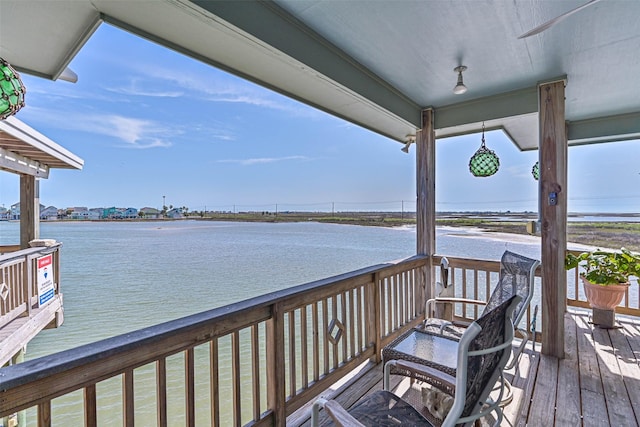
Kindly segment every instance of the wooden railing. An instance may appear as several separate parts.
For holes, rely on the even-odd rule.
[[[454,296],[483,301],[487,301],[498,282],[500,267],[500,262],[496,261],[464,258],[459,258],[446,256],[450,269],[448,281],[450,286],[454,286]],[[541,267],[539,266],[536,271],[534,296],[527,310],[527,314],[523,318],[520,327],[527,330],[531,330],[531,325],[534,320],[534,307],[540,303],[541,275]],[[483,309],[483,305],[471,304],[455,304],[453,315],[456,320],[470,322],[478,318]],[[441,281],[439,265],[443,256],[435,255],[433,259],[434,270],[436,281]],[[541,316],[539,312],[535,319],[537,331],[541,331]]]
[[[38,303],[37,270],[36,259],[52,253],[53,261],[53,271],[56,276],[53,281],[55,286],[54,291],[56,295],[60,293],[59,284],[59,249],[62,245],[58,243],[53,246],[30,248],[0,255],[0,328],[20,316],[31,315],[31,311]]]
[[[422,321],[424,306],[423,280],[428,258],[417,256],[395,263],[383,264],[265,295],[31,361],[0,369],[0,418],[28,408],[40,427],[53,424],[95,426],[120,417],[125,426],[155,422],[158,426],[177,425],[285,425],[286,417],[367,359],[379,360],[382,347],[408,328]]]
[[[499,261],[493,261],[451,257],[447,256],[450,268],[449,283],[454,286],[455,296],[460,297],[486,301],[497,284],[500,266]],[[578,268],[567,271],[567,305],[582,308],[590,308],[585,296],[579,277],[580,270]],[[640,317],[640,305],[639,286],[633,284],[627,292],[624,299],[616,309],[617,313]],[[541,278],[542,266],[538,266],[536,272],[534,296],[520,327],[530,330],[533,319],[533,308],[541,302]],[[473,321],[481,314],[482,306],[467,304],[460,304],[454,312],[456,320]],[[438,266],[443,256],[433,256],[435,280],[440,281],[440,271]],[[541,336],[542,326],[541,306],[535,320],[536,324],[535,329],[538,333],[538,340]],[[573,250],[575,254],[580,253]]]

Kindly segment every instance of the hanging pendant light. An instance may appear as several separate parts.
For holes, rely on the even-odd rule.
[[[484,134],[485,128],[483,122],[482,129],[482,139],[481,146],[471,158],[469,164],[469,169],[472,174],[477,177],[487,177],[495,174],[498,170],[500,165],[498,156],[491,150],[486,147]]]
[[[25,87],[20,78],[18,73],[14,70],[8,62],[1,58],[0,59],[0,120],[3,120],[12,115],[15,114],[25,105],[24,100],[24,96],[26,91]]]
[[[536,181],[539,180],[539,161],[534,164],[534,165],[531,172],[533,176],[533,177]]]

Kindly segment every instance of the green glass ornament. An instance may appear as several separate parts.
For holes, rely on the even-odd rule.
[[[487,148],[485,144],[484,129],[484,123],[483,125],[482,142],[481,146],[471,158],[469,164],[469,171],[476,177],[487,177],[493,175],[498,171],[500,163],[499,158],[495,153],[495,152]]]
[[[25,105],[24,98],[26,91],[25,87],[20,78],[18,73],[14,70],[8,62],[1,58],[0,59],[0,120],[3,120],[10,116],[15,114]]]

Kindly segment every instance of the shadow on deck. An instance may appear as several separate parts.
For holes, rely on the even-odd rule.
[[[592,326],[587,311],[572,311],[565,315],[566,357],[562,360],[539,354],[539,344],[534,351],[529,344],[518,365],[506,374],[511,383],[514,396],[513,401],[505,407],[503,426],[640,426],[640,320],[617,316],[621,328],[608,330]],[[347,378],[324,392],[322,396],[334,399],[347,408],[351,406],[364,396],[382,388],[382,365],[369,362],[362,365]],[[392,385],[395,393],[400,395],[420,410],[425,410],[420,401],[420,383],[411,384],[409,380],[398,376],[392,376]],[[310,408],[309,404],[288,417],[287,426],[310,426]]]

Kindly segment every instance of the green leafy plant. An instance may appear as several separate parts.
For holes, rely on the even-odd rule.
[[[586,278],[591,283],[603,285],[630,283],[629,278],[631,276],[640,277],[640,254],[632,252],[622,247],[621,252],[607,252],[599,249],[595,251],[581,253],[577,256],[570,253],[566,255],[565,262],[565,270],[576,268],[581,264],[585,269],[579,274]]]

